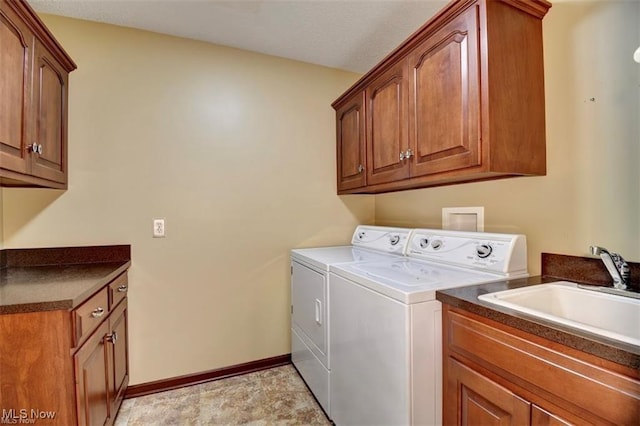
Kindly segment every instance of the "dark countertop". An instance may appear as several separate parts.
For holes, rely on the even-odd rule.
[[[5,314],[74,309],[96,292],[128,269],[131,264],[129,246],[104,246],[102,247],[81,247],[34,249],[19,249],[3,250],[0,268],[0,314]]]
[[[640,347],[594,334],[571,327],[530,316],[508,308],[484,302],[478,299],[479,295],[560,280],[552,277],[544,278],[539,276],[528,278],[490,283],[473,286],[437,291],[436,296],[437,300],[452,306],[515,328],[622,365],[636,369],[640,369]]]

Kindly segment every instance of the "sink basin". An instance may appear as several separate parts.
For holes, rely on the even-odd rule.
[[[479,296],[480,300],[493,304],[505,307],[550,321],[566,325],[620,341],[640,346],[640,299],[604,293],[580,287],[575,283],[561,281],[551,283],[491,293]]]

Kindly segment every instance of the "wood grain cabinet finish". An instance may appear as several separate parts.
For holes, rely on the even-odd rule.
[[[406,115],[408,87],[406,63],[403,61],[393,66],[373,81],[366,89],[366,113],[367,181],[369,185],[391,182],[408,177],[409,171],[408,164],[402,159],[409,148]]]
[[[410,160],[412,177],[425,176],[467,168],[481,166],[480,114],[481,115],[478,29],[479,25],[477,11],[472,7],[455,18],[415,48],[409,57],[410,73],[409,123],[410,129],[410,145],[414,153]]]
[[[366,172],[365,121],[364,93],[360,92],[345,101],[336,111],[337,131],[337,173],[338,177],[337,184],[338,191],[360,188],[366,185]]]
[[[0,186],[32,186],[65,189],[67,185],[67,116],[68,74],[77,67],[24,0],[0,0],[0,74],[3,78],[0,82]]]
[[[122,287],[127,281],[125,272],[72,311],[51,311],[0,315],[0,407],[18,415],[20,409],[35,410],[56,413],[52,419],[38,419],[37,423],[56,425],[109,425],[113,424],[128,384],[129,376],[128,345],[128,303],[125,291],[118,293],[118,298],[108,297],[109,289]]]
[[[511,425],[515,426],[528,424],[529,422],[531,404],[507,389],[490,380],[484,376],[449,357],[447,370],[449,383],[448,389],[455,389],[456,393],[455,397],[459,405],[459,424],[466,426],[477,425]]]
[[[338,113],[337,122],[340,127],[339,112],[346,100],[361,92],[365,92],[367,178],[364,186],[338,187],[338,193],[375,193],[525,175],[545,175],[546,169],[542,28],[542,19],[551,5],[546,0],[515,1],[511,0],[455,0],[448,5],[332,104]],[[338,165],[343,153],[338,149]]]
[[[443,424],[448,425],[496,424],[505,425],[598,425],[602,424],[635,425],[640,417],[640,372],[544,339],[444,304],[443,309]]]

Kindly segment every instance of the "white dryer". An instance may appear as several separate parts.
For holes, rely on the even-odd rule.
[[[354,232],[350,246],[295,249],[291,251],[291,319],[292,361],[326,413],[330,417],[329,389],[330,373],[329,328],[330,319],[328,314],[329,268],[332,265],[363,262],[375,262],[400,258],[404,253],[410,229],[369,226],[358,226]]]
[[[330,396],[331,416],[336,425],[441,425],[442,383],[441,303],[434,298],[436,290],[527,276],[526,259],[526,243],[525,236],[418,229],[412,231],[406,251],[407,257],[370,262],[331,265],[329,287],[331,366]]]

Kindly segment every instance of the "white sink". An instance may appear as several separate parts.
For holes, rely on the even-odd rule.
[[[640,299],[604,293],[588,289],[580,288],[574,283],[563,281],[491,293],[479,296],[480,300],[505,307],[550,321],[563,324],[620,341],[640,346]]]

